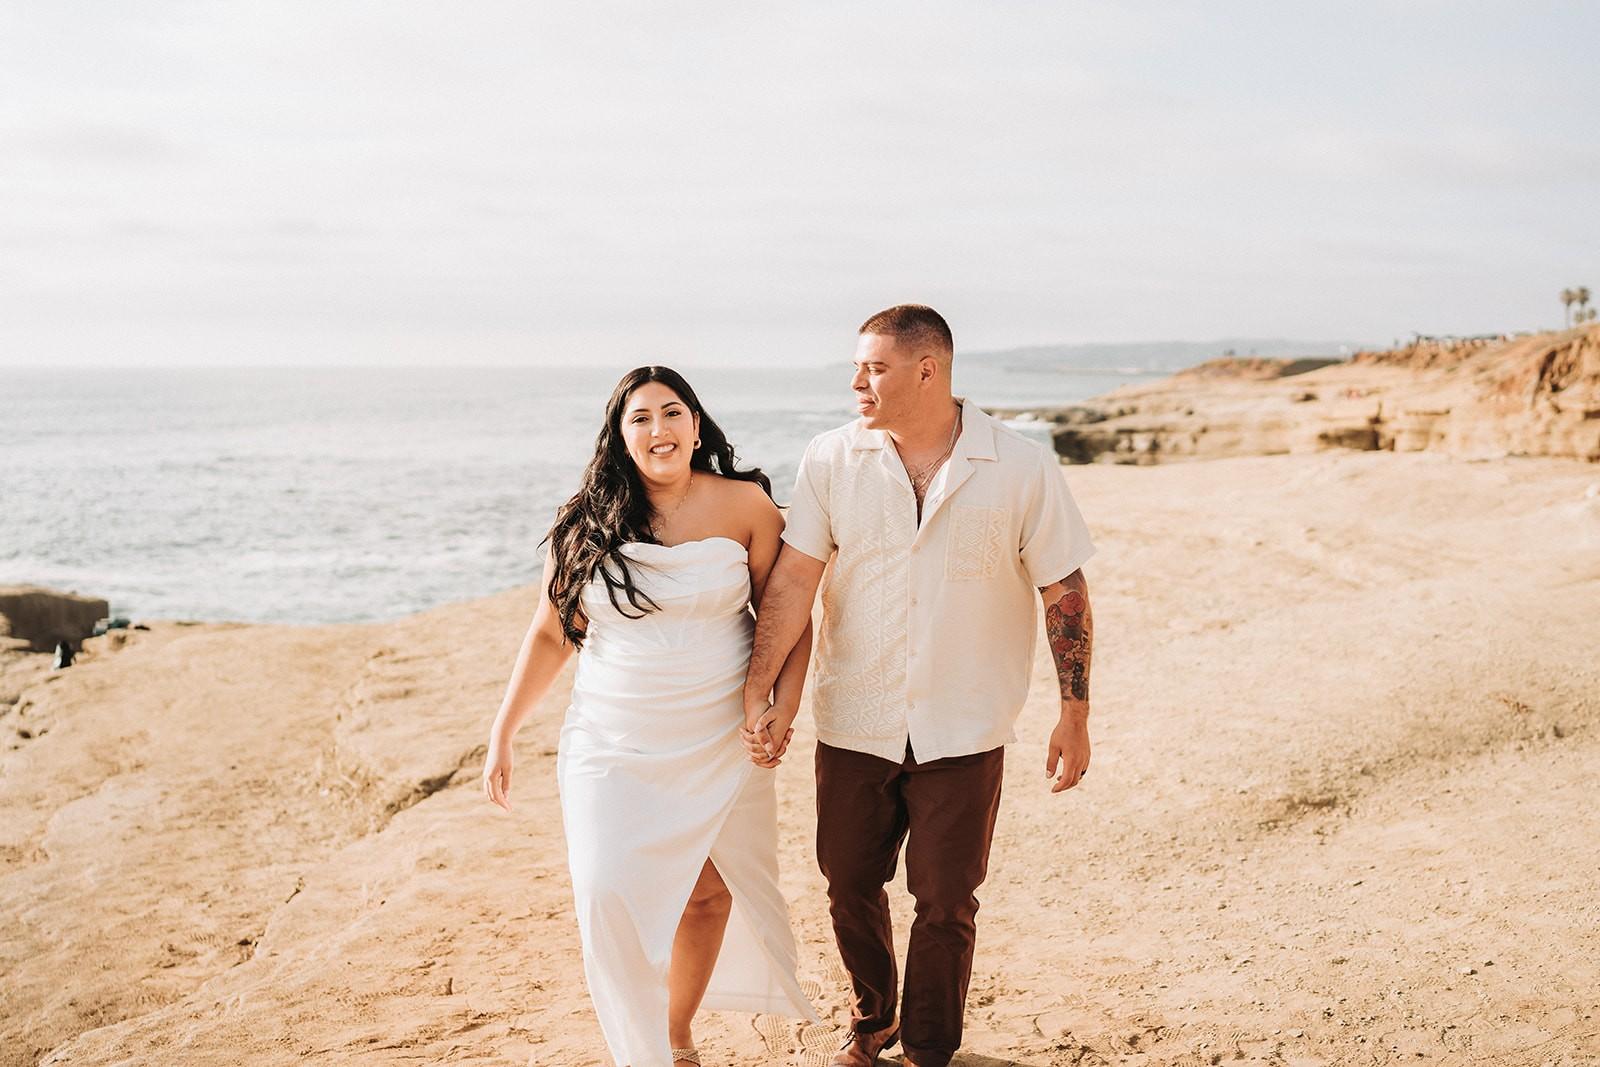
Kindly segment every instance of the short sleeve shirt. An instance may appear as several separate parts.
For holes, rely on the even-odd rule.
[[[813,438],[801,462],[782,540],[819,561],[834,559],[823,586],[823,617],[816,650],[812,703],[821,742],[901,762],[908,744],[919,761],[987,751],[1016,739],[1013,726],[1028,694],[1038,625],[1039,590],[1080,569],[1095,549],[1054,453],[963,401],[962,429],[951,456],[928,489],[919,526],[913,489],[888,435],[855,422]]]

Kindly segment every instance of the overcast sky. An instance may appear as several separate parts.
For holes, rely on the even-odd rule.
[[[0,8],[0,363],[329,363],[818,362],[847,359],[858,321],[886,304],[917,299],[942,308],[964,350],[1057,342],[1267,336],[1385,341],[1413,332],[1484,332],[1559,325],[1562,287],[1600,282],[1600,5],[1589,3],[794,3],[303,2],[8,0]]]

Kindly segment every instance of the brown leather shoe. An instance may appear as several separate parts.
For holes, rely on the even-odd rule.
[[[874,1067],[879,1061],[879,1056],[899,1040],[899,1024],[893,1024],[882,1030],[870,1033],[852,1033],[830,1061],[830,1067]]]

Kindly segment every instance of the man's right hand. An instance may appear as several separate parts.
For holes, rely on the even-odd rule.
[[[787,708],[773,706],[769,712],[763,737],[766,753],[774,760],[781,759],[785,754],[793,735],[792,725],[798,713],[798,708]]]

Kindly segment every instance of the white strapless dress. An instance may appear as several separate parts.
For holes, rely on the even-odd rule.
[[[716,537],[672,546],[632,543],[622,546],[637,584],[661,609],[636,620],[616,611],[598,577],[585,588],[582,603],[588,625],[560,738],[557,774],[588,988],[612,1058],[625,1067],[669,1067],[667,975],[675,931],[708,856],[731,891],[734,906],[703,1007],[817,1019],[796,977],[797,948],[778,880],[775,774],[750,762],[737,733],[743,722],[742,692],[753,636],[747,552],[737,540]]]

